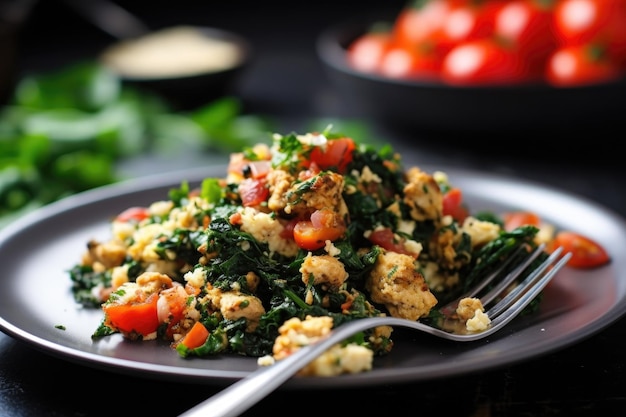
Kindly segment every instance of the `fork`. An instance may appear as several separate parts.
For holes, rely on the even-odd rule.
[[[561,256],[562,248],[557,249],[543,262],[529,273],[524,280],[507,293],[508,288],[530,265],[545,250],[545,245],[539,245],[523,262],[518,265],[485,295],[480,298],[485,307],[500,296],[507,294],[485,312],[491,320],[490,326],[485,330],[477,332],[467,332],[464,326],[456,326],[444,329],[420,322],[390,316],[365,318],[352,321],[333,329],[327,336],[312,344],[303,347],[296,352],[268,367],[263,367],[238,381],[183,413],[178,417],[236,417],[276,389],[294,375],[303,367],[331,347],[356,333],[379,326],[406,327],[427,333],[442,338],[460,342],[475,341],[486,337],[501,329],[518,315],[542,290],[571,257],[571,252]],[[506,266],[506,262],[498,270],[490,274],[469,291],[440,309],[444,316],[450,320],[458,302],[463,298],[475,296],[498,276]]]

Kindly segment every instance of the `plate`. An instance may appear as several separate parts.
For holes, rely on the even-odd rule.
[[[0,329],[9,335],[47,353],[88,366],[150,378],[209,384],[227,384],[244,377],[257,369],[256,358],[224,355],[207,358],[182,358],[164,342],[130,342],[117,335],[96,341],[90,338],[102,318],[99,310],[81,308],[73,301],[68,270],[78,261],[89,239],[106,239],[110,237],[109,221],[115,214],[131,205],[145,205],[168,197],[166,193],[186,179],[193,186],[204,178],[223,176],[226,166],[214,166],[146,177],[96,189],[61,200],[21,218],[0,231],[0,286]],[[442,170],[447,172],[452,182],[463,190],[472,211],[489,210],[497,212],[512,208],[534,210],[546,220],[560,227],[584,233],[600,242],[609,250],[612,260],[609,265],[593,270],[577,270],[565,267],[548,286],[538,315],[516,319],[505,329],[486,339],[464,344],[436,339],[431,336],[397,328],[394,334],[395,347],[389,355],[375,359],[373,370],[366,373],[333,377],[294,377],[286,383],[286,387],[299,388],[349,387],[434,379],[486,370],[530,359],[575,343],[598,332],[621,317],[626,311],[626,224],[622,218],[602,207],[573,195],[536,184],[484,173],[437,166],[432,168],[423,166],[426,171]]]

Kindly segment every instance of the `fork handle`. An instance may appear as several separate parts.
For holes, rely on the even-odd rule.
[[[234,383],[216,394],[183,413],[178,417],[204,417],[208,416],[219,417],[236,417],[248,409],[274,390],[296,373],[300,369],[295,362],[298,355],[294,354],[268,367],[257,370],[246,377]],[[303,352],[303,348],[296,353]]]
[[[268,367],[263,367],[231,385],[183,413],[178,417],[205,417],[209,415],[213,417],[236,417],[257,403],[293,376],[303,367],[337,343],[342,341],[357,332],[381,325],[380,321],[374,318],[366,318],[352,321],[349,326],[341,326],[333,330],[327,337],[312,344],[303,347],[294,353]]]

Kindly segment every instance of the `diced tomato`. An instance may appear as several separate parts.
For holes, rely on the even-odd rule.
[[[155,293],[148,297],[145,301],[127,304],[110,304],[103,307],[108,326],[127,334],[135,332],[145,336],[156,331],[159,325],[157,309],[158,294]]]
[[[160,323],[167,323],[166,334],[171,337],[175,331],[174,330],[179,324],[184,317],[187,304],[188,294],[181,286],[174,286],[160,292],[157,307],[157,315]]]
[[[150,216],[149,209],[145,207],[131,207],[121,212],[123,213],[118,214],[115,220],[121,222],[131,222],[129,221],[139,222],[149,217]]]
[[[180,342],[189,349],[194,349],[203,345],[206,341],[209,336],[209,332],[204,325],[200,322],[196,322],[189,331]]]
[[[451,215],[454,219],[460,223],[462,223],[469,214],[468,209],[464,205],[462,191],[458,188],[454,187],[449,190],[444,194],[443,199],[443,215]]]
[[[314,162],[321,170],[332,169],[330,168],[336,169],[339,173],[343,173],[350,162],[352,162],[352,153],[356,148],[356,144],[351,138],[343,137],[344,138],[331,139],[327,141],[325,145],[316,147],[310,152],[309,163],[313,164]]]
[[[269,190],[266,186],[265,179],[246,178],[241,181],[238,188],[238,191],[242,201],[242,205],[246,207],[258,205],[267,200],[269,196]]]
[[[328,209],[317,210],[311,215],[311,219],[298,221],[293,228],[293,236],[295,241],[298,246],[306,250],[316,250],[322,248],[325,244],[326,240],[334,241],[341,237],[344,233],[346,228],[342,221],[338,219],[335,213]]]
[[[413,253],[407,250],[403,243],[396,240],[393,231],[389,228],[381,228],[376,230],[375,230],[369,235],[368,239],[374,244],[379,246],[388,251],[409,255],[416,258],[418,254]]]
[[[572,256],[566,265],[577,268],[592,268],[601,266],[607,264],[610,260],[608,253],[599,243],[581,234],[569,231],[559,231],[556,235],[550,246],[551,250],[559,247],[563,247],[563,253],[571,252]]]
[[[526,211],[514,211],[512,212],[505,212],[502,216],[504,223],[504,229],[507,231],[511,231],[518,227],[525,225],[530,225],[538,227],[541,225],[541,221],[540,217],[536,214],[532,212]]]
[[[293,233],[295,226],[299,220],[297,219],[293,219],[288,221],[283,225],[284,227],[280,234],[281,237],[285,239],[293,239],[294,237]]]

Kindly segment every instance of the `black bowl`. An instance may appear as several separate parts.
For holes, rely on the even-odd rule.
[[[491,132],[536,131],[548,129],[562,129],[593,128],[622,120],[624,106],[626,102],[626,78],[615,82],[587,86],[559,88],[544,84],[458,87],[434,82],[394,79],[358,71],[347,65],[346,48],[374,22],[370,21],[356,21],[327,29],[317,39],[317,52],[332,84],[348,106],[358,109],[360,116],[377,120],[387,125],[409,129],[420,129],[450,132]]]
[[[101,55],[101,61],[121,78],[123,82],[136,88],[156,93],[169,101],[174,108],[181,109],[190,109],[206,103],[223,95],[231,93],[241,73],[250,61],[251,55],[251,47],[248,41],[238,34],[221,29],[206,27],[182,26],[163,29],[140,38],[122,41],[107,48]],[[216,60],[218,65],[190,70],[183,67],[176,69],[172,68],[164,72],[159,72],[158,64],[154,66],[154,73],[150,68],[143,72],[134,68],[128,69],[112,61],[111,56],[122,51],[122,47],[127,47],[131,41],[135,46],[138,41],[153,40],[155,35],[164,37],[164,34],[178,33],[182,30],[199,36],[204,40],[212,42],[219,42],[221,46],[228,45],[236,53],[236,57],[226,58],[216,56],[211,58]],[[176,64],[176,57],[167,57],[166,65],[170,66]],[[181,49],[189,45],[181,44]],[[221,58],[229,62],[219,62]]]

